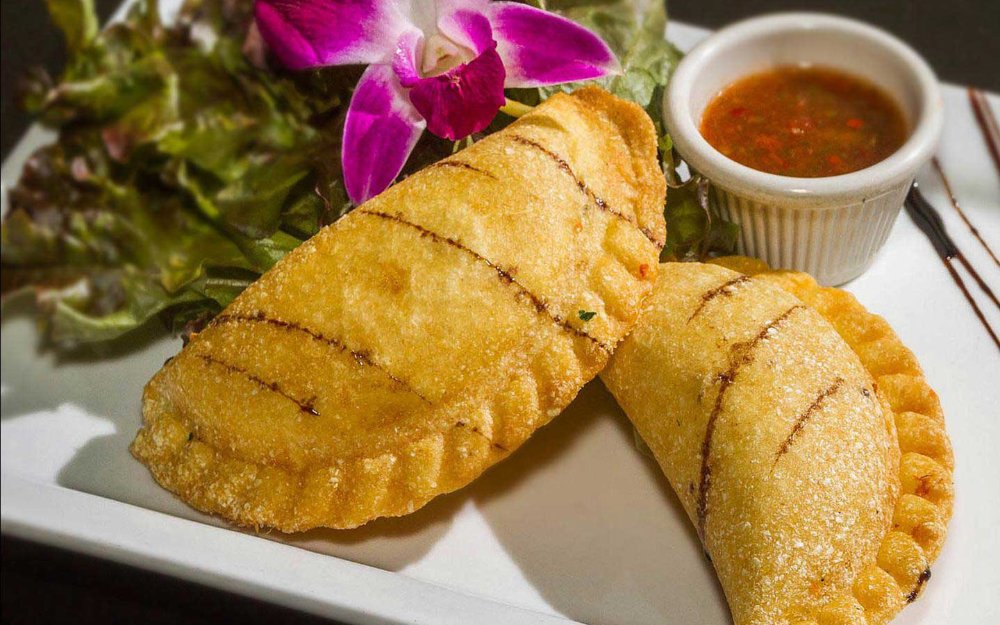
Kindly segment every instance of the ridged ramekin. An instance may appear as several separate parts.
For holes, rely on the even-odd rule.
[[[870,265],[887,238],[916,172],[935,152],[943,126],[943,104],[939,84],[932,70],[912,48],[886,32],[855,20],[814,13],[780,13],[743,21],[718,31],[691,51],[677,67],[664,98],[664,116],[674,144],[688,165],[711,180],[711,201],[720,215],[742,227],[737,251],[766,260],[772,267],[808,271],[822,284],[839,285],[859,275]],[[900,105],[911,131],[903,146],[886,159],[870,167],[848,174],[818,178],[797,178],[761,172],[731,160],[709,144],[699,131],[702,114],[709,101],[729,84],[743,76],[779,65],[815,65],[839,69],[867,79],[886,90]]]

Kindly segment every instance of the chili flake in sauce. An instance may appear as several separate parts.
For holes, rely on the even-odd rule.
[[[818,67],[782,66],[740,79],[727,87],[709,103],[702,117],[701,133],[710,144],[731,159],[760,171],[794,177],[824,177],[854,172],[884,160],[899,148],[907,138],[907,124],[900,108],[890,96],[874,84],[838,70]]]

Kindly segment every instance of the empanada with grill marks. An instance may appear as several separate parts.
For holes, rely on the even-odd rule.
[[[621,345],[601,376],[656,457],[698,531],[720,579],[737,625],[884,623],[921,592],[943,540],[952,500],[951,453],[937,399],[927,386],[913,358],[884,321],[864,310],[849,293],[820,287],[805,274],[771,273],[752,278],[715,265],[672,263],[661,266],[657,289],[647,303],[637,328]],[[722,261],[743,271],[764,272],[767,266],[743,258]]]
[[[300,246],[244,292],[150,381],[144,394],[144,423],[131,448],[159,483],[191,505],[242,525],[298,531],[320,526],[349,529],[377,517],[411,513],[437,495],[460,488],[522,444],[533,431],[557,415],[601,368],[637,319],[640,304],[651,291],[665,234],[662,212],[666,184],[658,163],[654,125],[641,109],[594,87],[555,96],[505,129],[412,176],[359,207]]]

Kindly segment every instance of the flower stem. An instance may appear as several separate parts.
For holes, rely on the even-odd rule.
[[[500,109],[500,111],[512,117],[518,118],[532,111],[534,107],[507,98],[505,104]]]
[[[452,148],[452,155],[468,147],[471,147],[475,141],[474,136],[470,135],[462,139],[454,142]]]

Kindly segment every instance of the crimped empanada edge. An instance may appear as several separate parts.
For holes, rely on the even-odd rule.
[[[656,128],[648,114],[636,103],[611,96],[607,91],[595,86],[585,86],[572,92],[573,98],[623,138],[630,157],[629,164],[638,193],[634,208],[636,221],[642,230],[655,242],[659,250],[663,248],[666,236],[666,226],[663,218],[664,200],[667,190],[665,177],[659,165]]]
[[[425,435],[393,451],[347,458],[332,466],[320,466],[301,473],[278,466],[243,460],[198,439],[183,417],[177,413],[162,391],[159,373],[146,386],[143,398],[144,425],[129,450],[148,467],[156,482],[202,512],[219,515],[238,525],[258,530],[271,527],[288,533],[319,527],[351,529],[379,517],[400,516],[414,512],[439,495],[458,490],[511,453],[568,405],[584,385],[543,388],[539,381],[554,379],[544,350],[525,366],[515,367],[502,390],[465,416],[457,416],[450,428]],[[606,356],[583,358],[574,350],[580,379],[589,380],[605,365]]]
[[[939,398],[929,385],[915,357],[883,318],[866,310],[851,293],[835,288],[821,287],[810,275],[800,272],[771,270],[763,261],[742,257],[724,257],[711,262],[779,286],[816,310],[833,325],[876,382],[876,392],[893,413],[901,455],[899,476],[901,488],[894,512],[892,527],[881,542],[876,561],[858,575],[849,593],[812,609],[791,621],[797,625],[830,625],[844,623],[884,624],[919,596],[931,575],[931,565],[942,548],[954,501],[953,477],[954,459]]]

